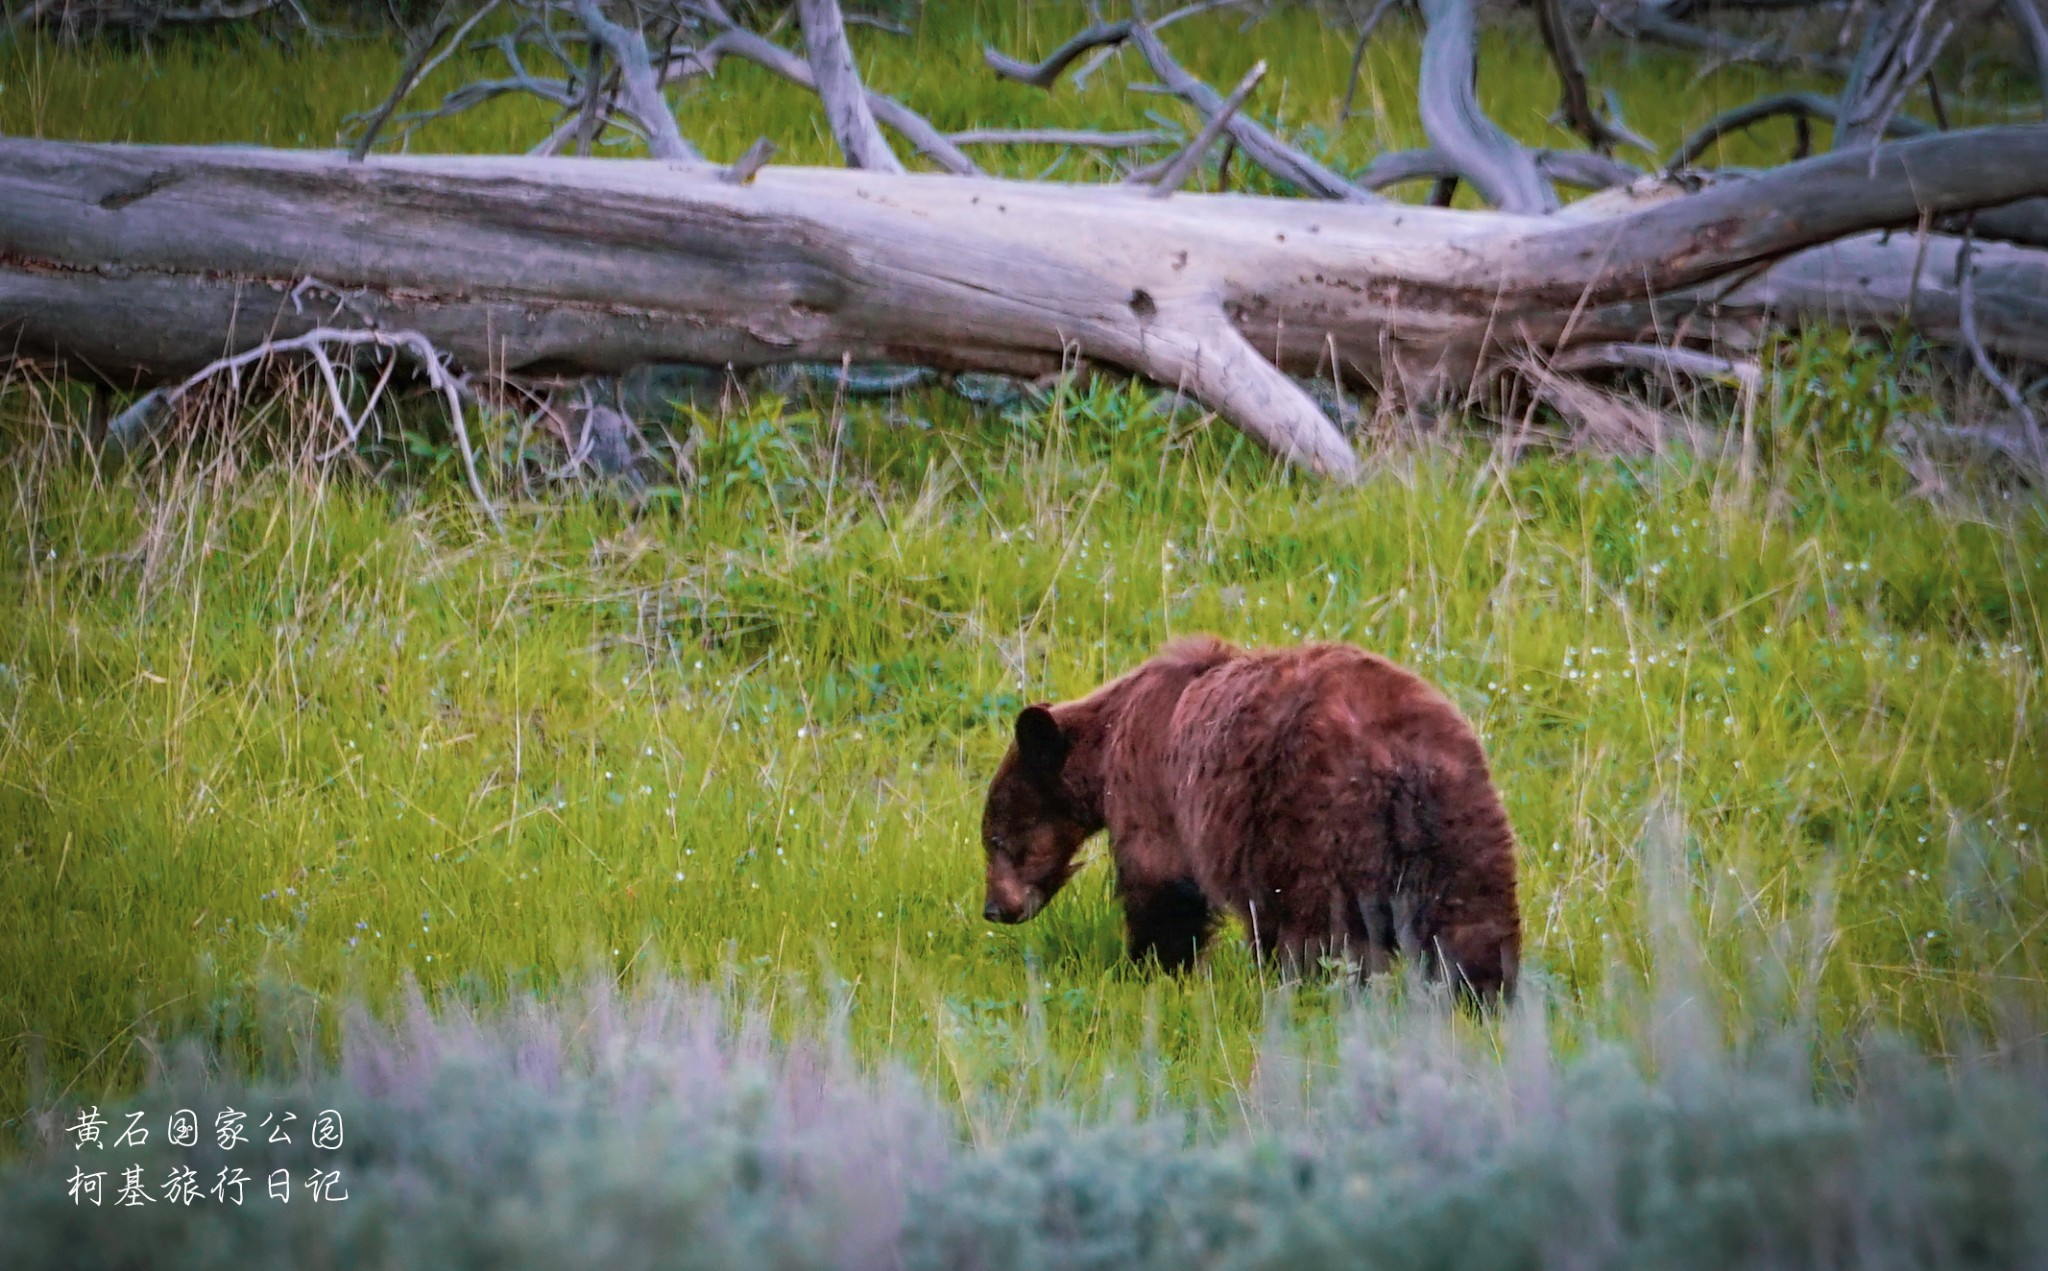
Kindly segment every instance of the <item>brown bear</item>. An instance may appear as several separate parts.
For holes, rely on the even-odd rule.
[[[989,790],[984,815],[988,921],[1019,924],[1038,914],[1074,872],[1076,851],[1089,836],[1108,828],[1132,956],[1179,969],[1193,962],[1221,911],[1242,919],[1257,953],[1298,971],[1326,955],[1349,956],[1371,973],[1399,949],[1446,973],[1462,990],[1487,999],[1511,988],[1520,958],[1514,839],[1475,733],[1447,698],[1412,672],[1347,644],[1246,651],[1202,637],[1172,644],[1156,657],[1078,701],[1026,707]]]

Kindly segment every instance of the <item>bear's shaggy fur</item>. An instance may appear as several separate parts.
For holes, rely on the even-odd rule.
[[[1490,997],[1513,985],[1520,945],[1513,836],[1474,732],[1449,700],[1418,676],[1378,656],[1338,643],[1248,652],[1209,638],[1180,642],[1080,701],[1026,707],[991,785],[984,813],[988,920],[1015,923],[1034,917],[1072,875],[1076,850],[1093,833],[1108,828],[1132,954],[1178,969],[1193,961],[1221,910],[1241,918],[1259,954],[1304,969],[1324,955],[1350,956],[1371,972],[1401,949],[1441,968],[1467,991]]]

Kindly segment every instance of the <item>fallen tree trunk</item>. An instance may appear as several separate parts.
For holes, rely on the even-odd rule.
[[[495,157],[377,157],[359,164],[331,152],[89,145],[0,138],[0,336],[18,355],[57,358],[120,384],[176,378],[228,353],[326,324],[418,332],[470,370],[496,374],[611,373],[662,360],[739,366],[848,359],[1027,374],[1056,369],[1071,352],[1179,388],[1287,458],[1340,479],[1358,471],[1352,448],[1287,371],[1410,393],[1452,392],[1526,357],[1650,335],[1706,347],[1747,343],[1761,314],[1937,328],[1958,324],[1954,241],[1910,232],[1837,244],[1860,233],[2048,194],[2048,125],[1942,134],[1825,156],[1646,203],[1596,199],[1547,217],[1188,193],[1157,199],[1133,189],[771,166],[743,185],[700,163]],[[1976,331],[1990,351],[2048,362],[2048,252],[1978,248]]]

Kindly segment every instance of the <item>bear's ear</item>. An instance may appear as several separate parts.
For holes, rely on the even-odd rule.
[[[1030,705],[1020,713],[1015,723],[1015,737],[1020,760],[1027,771],[1044,778],[1052,778],[1058,776],[1071,744],[1047,705]]]

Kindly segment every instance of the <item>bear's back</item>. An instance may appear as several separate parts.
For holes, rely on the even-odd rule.
[[[1472,730],[1448,698],[1418,675],[1381,656],[1347,644],[1321,643],[1288,648],[1241,651],[1198,674],[1181,694],[1168,726],[1182,744],[1203,748],[1220,743],[1261,748],[1283,742],[1294,751],[1320,744],[1349,748],[1367,736],[1397,737],[1409,744],[1436,744],[1463,752]]]
[[[1168,719],[1163,749],[1175,797],[1177,819],[1192,838],[1233,837],[1276,815],[1292,820],[1342,815],[1361,774],[1427,770],[1455,783],[1484,770],[1484,757],[1469,724],[1443,694],[1412,672],[1380,656],[1343,644],[1315,644],[1292,648],[1246,651],[1214,665],[1189,681]]]

